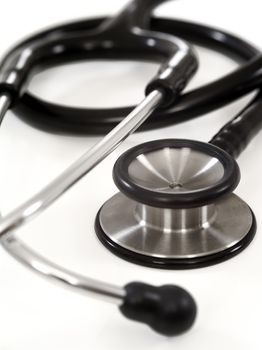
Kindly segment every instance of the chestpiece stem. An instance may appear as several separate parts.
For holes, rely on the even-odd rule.
[[[138,203],[135,210],[135,216],[139,223],[148,227],[155,228],[160,230],[164,233],[179,233],[177,232],[185,233],[192,230],[196,231],[197,229],[206,228],[213,222],[216,213],[214,204],[207,205],[195,208],[180,209],[158,208]]]

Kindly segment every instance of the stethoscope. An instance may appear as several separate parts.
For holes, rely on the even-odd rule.
[[[196,303],[187,291],[177,286],[169,285],[157,287],[134,281],[123,287],[112,285],[83,276],[65,269],[47,260],[29,248],[15,236],[14,231],[49,206],[114,150],[122,142],[139,127],[145,129],[162,127],[189,119],[217,108],[259,87],[262,79],[262,56],[254,47],[234,36],[213,28],[175,20],[150,18],[151,11],[164,0],[134,0],[116,18],[86,20],[49,29],[28,38],[11,49],[2,60],[0,67],[0,121],[9,108],[26,121],[39,128],[63,133],[90,134],[108,133],[104,138],[37,194],[3,218],[0,223],[0,235],[2,244],[8,252],[27,267],[76,291],[102,297],[118,305],[121,312],[128,318],[146,323],[159,333],[170,336],[185,332],[193,325],[197,312]],[[102,243],[115,254],[129,261],[147,266],[170,269],[179,269],[203,267],[223,261],[241,252],[253,239],[256,229],[256,220],[250,207],[240,198],[232,193],[240,181],[240,171],[235,159],[260,129],[262,102],[259,91],[254,99],[207,143],[182,139],[165,139],[144,143],[126,151],[116,162],[113,171],[114,181],[120,191],[106,202],[98,212],[95,222],[96,233]],[[147,85],[145,99],[136,107],[109,109],[90,109],[70,108],[46,102],[28,93],[25,88],[35,71],[48,66],[75,60],[98,58],[155,60],[162,62],[158,73]],[[185,94],[181,93],[198,68],[198,61],[194,51],[185,40],[215,49],[233,57],[242,63],[241,68],[214,82]]]

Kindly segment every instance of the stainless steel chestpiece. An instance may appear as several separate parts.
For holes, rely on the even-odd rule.
[[[97,216],[96,225],[96,232],[101,241],[111,250],[118,255],[130,261],[149,266],[164,268],[191,268],[209,265],[226,259],[235,255],[250,243],[253,237],[256,225],[252,212],[247,204],[232,192],[238,184],[240,177],[239,169],[235,160],[225,152],[209,143],[186,140],[167,139],[154,141],[136,146],[125,153],[116,162],[113,173],[114,180],[121,192],[116,194],[103,205]]]

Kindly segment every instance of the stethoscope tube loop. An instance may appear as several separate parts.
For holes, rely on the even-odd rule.
[[[132,108],[118,108],[105,110],[73,108],[57,105],[44,101],[25,93],[13,108],[14,112],[20,117],[39,128],[55,132],[66,132],[88,134],[108,132],[118,123],[122,120],[123,116],[130,112]],[[242,70],[237,71],[233,80],[237,88],[227,90],[227,94],[220,94],[231,80],[218,79],[218,81],[184,95],[180,99],[172,108],[155,112],[148,122],[144,124],[140,130],[150,129],[184,121],[208,112],[244,95],[260,85],[261,77],[261,67],[260,62],[251,62],[251,74],[242,75]],[[255,57],[259,54],[259,51],[248,43],[234,36],[220,30],[192,23],[180,21],[154,18],[151,22],[151,28],[155,31],[162,31],[172,35],[176,34],[182,38],[217,50],[243,62]],[[72,23],[44,31],[26,40],[8,53],[1,64],[1,68],[12,58],[13,53],[39,41],[62,40],[67,36],[74,35],[76,40],[77,36],[82,37],[102,24],[105,18]],[[84,57],[82,50],[75,59]],[[64,57],[56,54],[57,62]]]
[[[185,43],[179,39],[169,35],[161,34],[148,31],[146,25],[149,19],[149,14],[153,4],[148,8],[139,1],[134,1],[131,5],[127,6],[120,14],[112,19],[108,19],[95,29],[89,32],[84,32],[82,35],[76,34],[67,35],[66,37],[57,39],[56,36],[47,36],[45,40],[39,41],[32,38],[32,42],[22,48],[18,47],[9,55],[4,59],[0,69],[0,92],[4,93],[9,91],[13,98],[20,98],[24,93],[31,78],[38,69],[42,66],[56,64],[60,59],[64,61],[76,58],[99,58],[111,57],[115,58],[128,57],[145,57],[151,60],[156,59],[161,61],[161,66],[159,72],[150,84],[146,90],[147,94],[155,90],[164,90],[164,96],[163,104],[170,105],[174,100],[174,96],[181,92],[185,86],[197,69],[197,60],[192,49]],[[138,18],[147,18],[147,20],[140,21]]]

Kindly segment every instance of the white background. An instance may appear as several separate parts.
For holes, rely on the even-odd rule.
[[[105,200],[117,191],[111,178],[111,170],[116,159],[125,149],[148,140],[170,137],[182,137],[206,141],[243,106],[244,101],[240,101],[196,120],[159,130],[133,135],[116,151],[45,213],[19,231],[19,236],[42,254],[71,269],[90,276],[121,285],[134,280],[139,280],[155,284],[174,283],[186,287],[196,298],[199,309],[197,322],[190,332],[177,338],[171,339],[159,336],[143,325],[128,321],[119,314],[115,306],[75,294],[41,279],[22,267],[1,249],[0,254],[0,350],[31,349],[75,349],[79,350],[86,349],[188,349],[261,349],[262,240],[261,236],[262,218],[260,202],[262,165],[261,158],[262,134],[258,135],[239,159],[243,179],[235,192],[248,202],[257,215],[258,231],[253,243],[242,253],[231,260],[212,267],[190,271],[161,271],[137,266],[115,257],[100,244],[94,233],[93,224],[96,213]],[[8,111],[0,132],[0,205],[3,215],[41,188],[99,139],[98,137],[79,137],[55,135],[39,131],[25,124]],[[72,65],[40,74],[35,78],[30,87],[35,92],[51,100],[78,105],[95,106],[123,105],[138,102],[143,96],[143,87],[158,67],[152,64],[124,63],[109,64],[99,62]],[[71,1],[56,1],[8,0],[1,3],[0,40],[0,55],[16,41],[31,32],[55,23],[84,17],[112,14],[119,10],[123,4],[121,0]],[[168,2],[156,11],[157,15],[190,19],[224,28],[241,36],[262,49],[261,26],[261,5],[259,0],[241,1],[237,0],[203,1],[185,0],[176,2]],[[233,70],[236,66],[231,60],[204,50],[199,50],[201,68],[190,87],[202,84]]]

